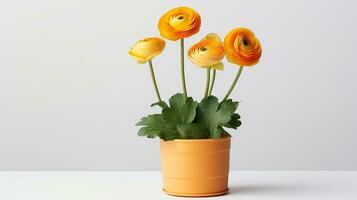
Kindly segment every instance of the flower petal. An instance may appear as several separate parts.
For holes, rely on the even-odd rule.
[[[223,71],[224,70],[224,66],[222,62],[219,62],[211,66],[212,68],[218,70]]]

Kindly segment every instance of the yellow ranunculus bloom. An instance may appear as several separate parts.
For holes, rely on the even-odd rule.
[[[155,38],[147,38],[139,41],[134,44],[128,53],[140,63],[144,63],[152,59],[156,56],[162,52],[165,46],[165,42],[163,39],[154,37]]]
[[[188,57],[191,62],[200,67],[207,68],[211,67],[212,68],[220,70],[223,70],[223,64],[220,62],[223,58],[225,54],[224,48],[222,42],[220,38],[217,34],[213,33],[210,33],[204,38],[199,42],[193,45],[188,51]]]
[[[194,10],[190,8],[186,7],[179,7],[171,10],[164,14],[160,19],[158,23],[158,26],[161,36],[165,38],[170,40],[175,41],[182,38],[186,38],[191,36],[199,32],[201,23],[201,19],[199,14]]]
[[[252,31],[246,28],[236,28],[229,32],[226,36],[224,40],[224,46],[227,58],[228,61],[232,63],[237,64],[241,66],[252,66],[258,63],[261,56],[262,52],[261,44]]]

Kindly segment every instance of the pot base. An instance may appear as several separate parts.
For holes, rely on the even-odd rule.
[[[223,195],[227,193],[228,193],[229,189],[228,188],[225,190],[220,192],[210,193],[193,194],[178,193],[167,191],[164,189],[162,190],[167,194],[172,196],[185,197],[205,197],[218,196]]]

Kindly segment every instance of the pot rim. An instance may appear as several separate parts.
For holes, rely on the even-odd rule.
[[[185,142],[218,142],[228,140],[232,139],[231,138],[231,136],[227,136],[217,139],[210,139],[212,138],[208,139],[177,139],[166,141],[165,141],[161,139],[161,142],[182,142],[180,143]]]

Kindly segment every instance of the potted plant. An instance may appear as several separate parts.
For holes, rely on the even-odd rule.
[[[148,63],[157,99],[152,105],[161,107],[161,113],[145,116],[136,125],[141,127],[138,132],[138,136],[145,136],[149,138],[160,137],[161,165],[164,185],[163,190],[168,194],[180,196],[212,196],[226,193],[228,189],[229,160],[231,136],[225,129],[236,129],[241,125],[240,116],[237,112],[239,102],[231,99],[229,97],[239,78],[244,67],[252,66],[258,63],[262,52],[260,43],[251,30],[244,28],[235,28],[226,35],[223,42],[217,34],[211,33],[188,49],[187,56],[194,65],[206,69],[207,79],[203,97],[199,102],[188,96],[186,88],[184,60],[185,60],[184,39],[199,32],[201,24],[201,16],[194,10],[187,7],[178,7],[167,12],[159,20],[158,27],[163,38],[173,41],[180,40],[180,50],[182,92],[172,96],[167,103],[161,99],[153,68],[152,60],[163,51],[166,42],[159,37],[146,38],[135,43],[128,53],[141,64]],[[217,71],[222,71],[224,67],[221,61],[226,55],[228,62],[238,66],[237,73],[225,96],[220,100],[212,94]]]

